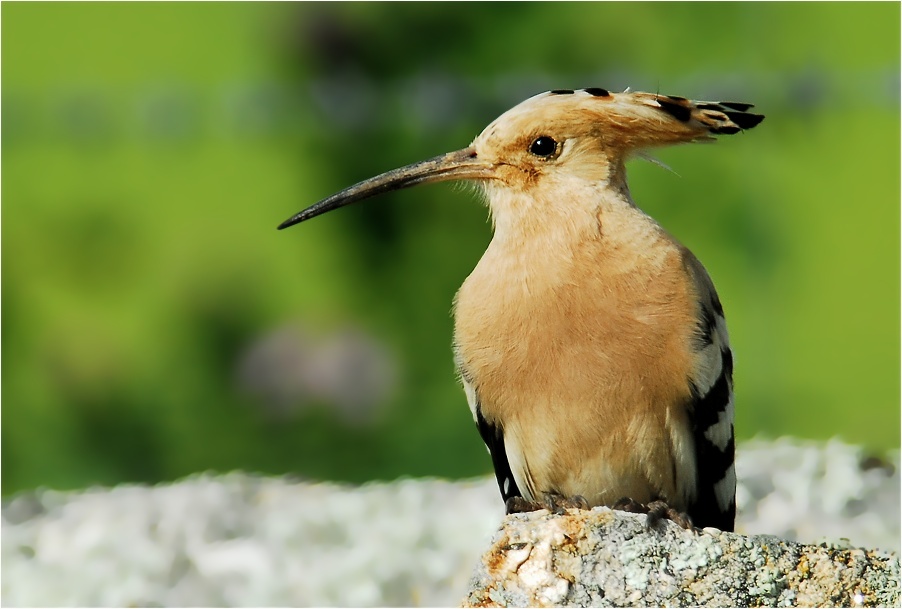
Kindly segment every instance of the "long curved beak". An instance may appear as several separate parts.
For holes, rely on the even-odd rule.
[[[480,160],[472,146],[463,149],[389,171],[375,177],[362,181],[318,202],[288,219],[278,226],[280,230],[333,210],[382,193],[398,190],[424,183],[455,180],[478,179],[491,179],[493,166]]]

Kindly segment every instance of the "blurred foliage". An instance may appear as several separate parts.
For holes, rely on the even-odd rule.
[[[719,286],[737,356],[737,433],[825,438],[836,435],[878,450],[899,446],[900,288],[899,4],[892,3],[760,4],[562,3],[548,4],[8,3],[2,4],[2,490],[164,480],[207,469],[240,469],[355,481],[411,475],[468,476],[491,471],[450,363],[451,300],[491,237],[485,210],[467,190],[435,185],[382,197],[278,234],[274,227],[289,215],[344,186],[387,169],[463,146],[499,113],[542,89],[590,86],[643,89],[696,98],[752,100],[768,118],[756,131],[717,144],[664,150],[657,155],[679,175],[639,161],[631,166],[633,193],[639,204],[698,254]]]

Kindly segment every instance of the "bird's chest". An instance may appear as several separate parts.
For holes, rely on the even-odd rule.
[[[494,405],[568,401],[605,400],[628,377],[651,396],[667,360],[685,356],[691,338],[684,330],[692,325],[680,318],[693,308],[680,274],[670,272],[667,260],[644,260],[638,255],[627,256],[628,264],[619,264],[591,248],[556,256],[550,252],[537,252],[532,257],[505,257],[503,252],[488,251],[458,292],[455,311],[455,344],[459,366],[478,389],[481,399]],[[686,373],[677,366],[676,377]]]
[[[534,375],[540,366],[544,369],[561,364],[561,360],[596,338],[580,331],[590,311],[578,311],[578,287],[564,282],[551,284],[527,273],[495,274],[485,265],[477,268],[462,286],[458,294],[455,312],[455,344],[462,362],[471,373],[479,377],[483,386],[503,373],[520,379],[531,370]],[[602,303],[596,303],[591,308],[597,311]]]

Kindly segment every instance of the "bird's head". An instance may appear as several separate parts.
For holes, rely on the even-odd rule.
[[[387,172],[354,185],[319,202],[288,219],[280,225],[281,229],[343,206],[375,195],[424,183],[457,180],[478,181],[488,190],[490,204],[507,207],[493,210],[494,214],[505,213],[520,193],[530,194],[531,200],[543,200],[543,195],[580,185],[608,186],[625,190],[624,161],[632,153],[656,146],[711,139],[711,134],[731,134],[756,126],[765,117],[747,112],[751,104],[732,102],[695,102],[682,98],[635,92],[611,93],[598,87],[578,90],[556,90],[534,96],[504,113],[493,122],[466,148]],[[493,194],[508,194],[514,197],[493,196]]]

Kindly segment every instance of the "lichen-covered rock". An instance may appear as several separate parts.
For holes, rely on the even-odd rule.
[[[570,510],[564,515],[553,515],[546,510],[507,517],[477,569],[464,605],[472,607],[509,606],[579,606],[583,607],[660,606],[746,607],[751,606],[899,606],[900,561],[897,555],[883,551],[804,545],[768,536],[749,537],[708,528],[701,532],[687,531],[666,520],[654,530],[645,530],[645,517],[597,507],[590,511]]]

